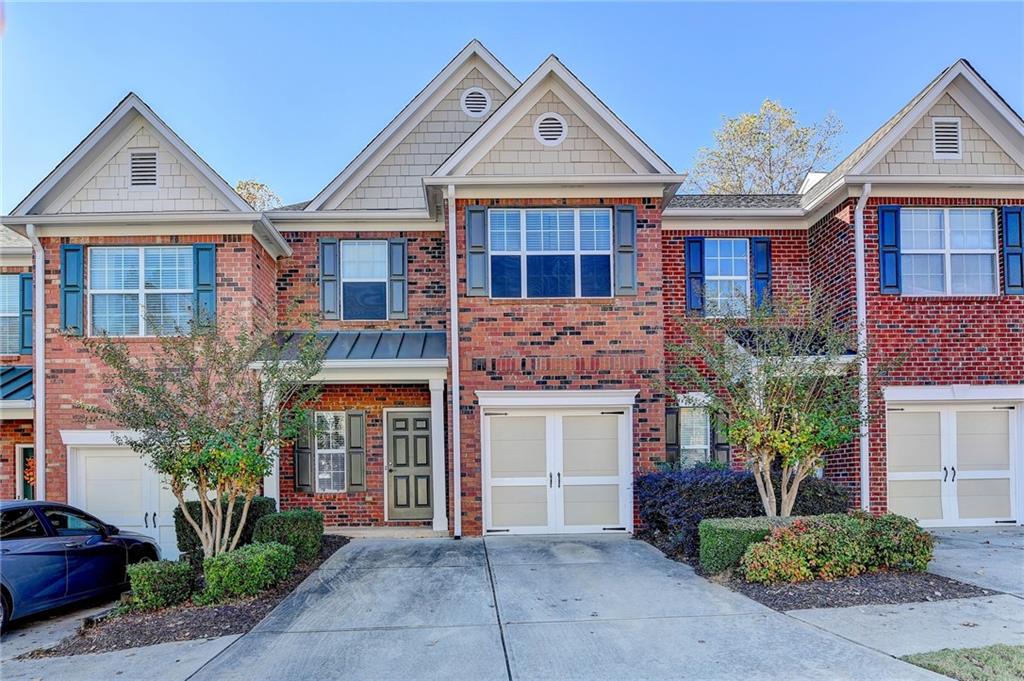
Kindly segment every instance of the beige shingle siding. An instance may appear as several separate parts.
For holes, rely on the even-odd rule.
[[[133,125],[137,125],[137,132],[78,192],[56,212],[63,214],[73,213],[215,211],[222,211],[228,209],[213,193],[203,179],[191,173],[166,144],[162,144],[160,138],[140,117]],[[132,150],[157,150],[157,185],[153,187],[132,187],[130,183],[130,163]]]
[[[876,175],[1016,176],[1024,175],[1024,169],[1017,165],[989,135],[947,94],[943,95],[927,114],[873,167],[869,174]],[[959,117],[961,125],[961,160],[938,160],[933,157],[932,117]]]
[[[632,168],[617,154],[559,98],[550,89],[513,128],[470,170],[469,175],[527,176],[633,174]],[[566,120],[568,131],[565,140],[557,146],[544,146],[534,138],[534,122],[538,116],[548,112],[558,113]]]
[[[464,141],[484,122],[505,99],[501,92],[475,67],[397,146],[341,203],[340,209],[362,210],[369,209],[425,209],[422,178],[430,174]],[[474,119],[462,111],[460,99],[463,91],[472,87],[481,87],[491,96],[490,113]]]

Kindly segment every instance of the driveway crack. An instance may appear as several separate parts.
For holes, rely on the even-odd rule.
[[[483,542],[485,562],[492,594],[501,643],[505,664],[508,681],[512,681],[512,675],[506,640],[496,593],[495,581],[491,563],[490,562],[486,538],[481,541]]]

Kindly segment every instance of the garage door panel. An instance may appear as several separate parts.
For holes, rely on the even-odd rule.
[[[1010,480],[1006,478],[996,478],[994,479],[976,479],[958,480],[957,485],[957,502],[960,519],[1009,518],[1011,514]]]
[[[1010,466],[1009,447],[1009,412],[993,410],[991,411],[961,411],[956,413],[957,441],[956,445],[957,463],[956,468],[961,471],[996,470],[1008,470]]]
[[[941,444],[941,424],[939,412],[891,412],[888,417],[887,432],[888,470],[895,473],[908,472],[940,471],[942,467]]]
[[[513,478],[546,477],[548,472],[546,444],[546,420],[544,416],[496,417],[490,420],[490,470],[492,478]]]
[[[543,527],[548,525],[548,488],[540,486],[496,486],[491,488],[491,522],[494,527]]]
[[[889,511],[898,514],[921,520],[937,520],[943,517],[941,480],[890,480],[889,485]]]
[[[563,488],[564,510],[564,521],[567,526],[615,525],[619,523],[619,498],[621,487],[616,484],[611,485],[571,485]]]
[[[566,416],[562,418],[563,448],[563,470],[565,476],[618,476],[619,472],[618,415],[595,415],[593,416]]]

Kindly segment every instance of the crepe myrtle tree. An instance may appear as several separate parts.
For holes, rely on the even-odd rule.
[[[306,407],[319,395],[319,386],[310,382],[322,366],[323,346],[314,332],[287,340],[284,335],[245,330],[229,334],[213,323],[192,324],[176,333],[158,336],[154,351],[143,356],[122,339],[104,335],[82,339],[87,349],[105,365],[106,403],[79,403],[86,421],[112,423],[129,434],[115,436],[115,442],[140,454],[167,482],[185,518],[200,539],[205,558],[233,550],[238,545],[251,503],[271,469],[279,446],[311,420]],[[185,504],[192,491],[200,503],[198,515]],[[237,524],[232,523],[237,502],[243,504]]]
[[[859,401],[858,355],[856,351],[856,328],[831,314],[827,306],[810,301],[777,302],[752,308],[746,314],[682,318],[683,342],[670,345],[669,383],[703,394],[699,402],[688,405],[706,408],[714,415],[730,444],[742,455],[753,474],[766,516],[790,516],[802,482],[823,465],[826,454],[856,438],[866,417]]]

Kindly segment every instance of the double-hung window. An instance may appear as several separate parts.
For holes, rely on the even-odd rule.
[[[750,273],[749,240],[741,238],[706,238],[705,243],[704,261],[705,267],[705,303],[707,316],[717,317],[746,316],[750,301]]]
[[[995,211],[991,209],[959,208],[903,208],[900,214],[900,252],[903,294],[912,296],[943,295],[992,295],[998,292],[998,273]]]
[[[551,298],[610,297],[612,293],[612,214],[609,208],[545,208],[541,209],[493,209],[488,212],[488,225],[490,268],[490,293],[493,298]]]
[[[341,246],[341,298],[342,318],[346,320],[387,320],[388,241],[342,241]]]
[[[192,316],[193,282],[193,251],[192,247],[93,247],[89,249],[90,332],[95,335],[103,333],[118,336],[152,336],[187,332]]]
[[[317,492],[345,492],[346,453],[345,412],[317,412],[315,416],[316,420],[315,483]]]
[[[680,445],[680,464],[685,465],[691,465],[697,463],[705,463],[711,460],[711,421],[708,409],[701,407],[680,407],[679,411]]]
[[[0,275],[0,354],[18,354],[20,350],[19,330],[20,300],[19,294],[20,288],[20,278],[18,274]]]

